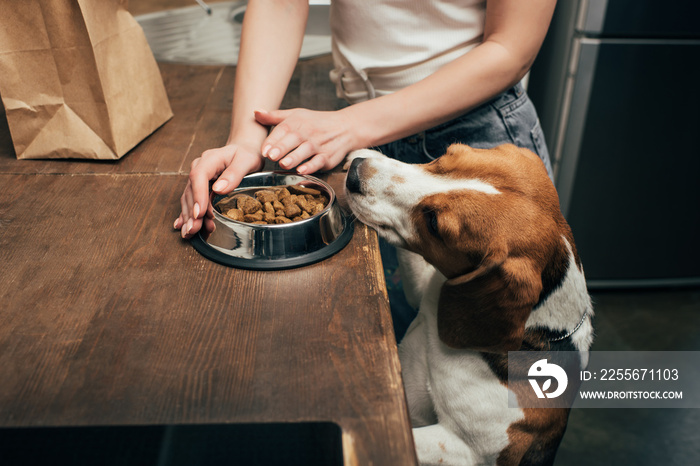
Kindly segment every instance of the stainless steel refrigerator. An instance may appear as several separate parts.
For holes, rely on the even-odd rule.
[[[676,285],[700,285],[700,0],[559,0],[547,38],[530,74],[528,91],[537,107],[554,163],[556,184],[563,212],[573,230],[590,287],[634,287]]]

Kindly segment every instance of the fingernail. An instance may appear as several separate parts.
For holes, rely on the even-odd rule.
[[[278,148],[274,148],[270,150],[269,151],[269,158],[274,160],[275,159],[280,155],[280,151]]]
[[[265,146],[262,151],[262,155],[265,157],[267,157],[269,152],[271,148],[271,144],[270,146],[269,144]]]
[[[195,203],[193,209],[194,216],[195,218],[199,218],[200,210],[199,204],[197,203]]]
[[[297,168],[297,173],[301,174],[305,174],[307,172],[307,168],[306,166],[302,166]]]
[[[177,218],[174,222],[173,227],[174,229],[178,229],[180,228],[179,224],[180,220],[180,218]]]
[[[215,191],[221,191],[225,189],[228,185],[228,182],[224,180],[218,180],[217,183],[216,181],[212,187],[212,189]]]
[[[187,227],[186,234],[189,234],[193,227],[193,219],[190,218],[187,223]]]
[[[185,225],[183,225],[181,229],[181,236],[183,239],[185,238],[187,233],[186,230],[187,226]]]

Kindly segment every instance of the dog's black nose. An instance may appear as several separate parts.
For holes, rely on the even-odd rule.
[[[347,172],[345,185],[348,192],[353,193],[361,193],[361,181],[358,172],[358,168],[360,164],[364,161],[364,158],[355,158],[352,162]]]

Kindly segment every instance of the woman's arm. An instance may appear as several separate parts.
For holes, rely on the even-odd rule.
[[[248,4],[244,17],[236,75],[232,114],[232,125],[228,143],[240,140],[254,139],[256,143],[261,142],[260,134],[267,135],[267,129],[254,120],[254,111],[260,108],[278,108],[282,101],[300,53],[309,10],[308,0],[250,0]]]
[[[424,130],[463,114],[492,98],[515,84],[527,73],[539,50],[551,20],[556,0],[488,0],[483,42],[463,56],[446,65],[427,78],[392,94],[356,104],[336,112],[312,112],[298,109],[257,115],[260,122],[270,125],[278,125],[262,145],[268,148],[265,154],[286,168],[295,166],[309,159],[297,168],[303,174],[337,165],[348,152],[354,149],[380,145]]]
[[[208,150],[193,162],[187,186],[181,198],[181,213],[174,223],[174,228],[181,229],[182,237],[190,237],[200,230],[203,223],[206,229],[211,229],[212,212],[209,203],[209,181],[218,177],[213,190],[224,195],[236,188],[244,175],[260,169],[263,164],[260,151],[261,146],[269,130],[255,120],[254,111],[259,108],[277,109],[280,105],[299,56],[308,14],[308,0],[250,0],[245,13],[235,83],[230,134],[225,147]]]
[[[482,43],[460,58],[444,66],[432,75],[417,83],[388,96],[348,108],[347,112],[353,115],[353,120],[367,122],[357,127],[365,131],[360,138],[370,145],[380,145],[437,125],[465,113],[492,98],[520,81],[530,68],[542,44],[551,19],[556,0],[540,0],[524,2],[520,0],[488,0],[487,5],[484,38]],[[392,121],[391,125],[379,125],[380,121]]]

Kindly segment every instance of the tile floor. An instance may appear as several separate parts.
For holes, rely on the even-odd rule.
[[[621,464],[658,466],[700,464],[700,409],[576,409],[571,412],[569,426],[554,464],[564,466],[593,465],[616,465]],[[633,290],[618,290],[592,291],[596,315],[595,319],[596,337],[592,350],[599,351],[700,351],[700,288],[683,289]]]

